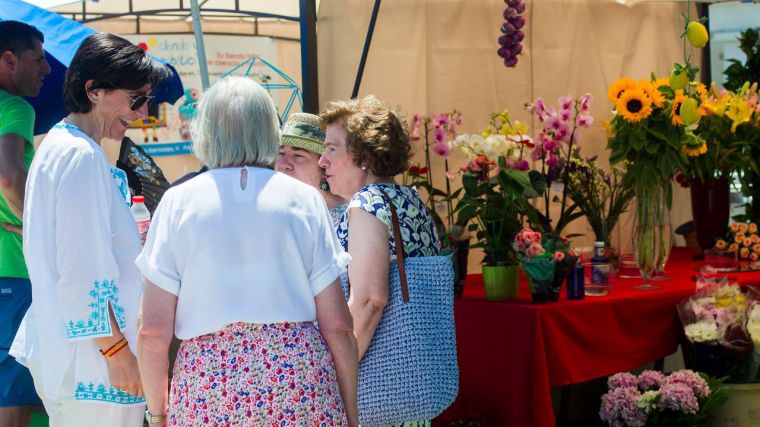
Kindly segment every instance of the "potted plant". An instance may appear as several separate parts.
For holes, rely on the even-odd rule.
[[[511,242],[522,227],[530,196],[542,191],[541,182],[531,182],[529,175],[521,169],[523,145],[527,143],[522,140],[521,125],[516,123],[512,125],[507,112],[499,113],[510,130],[503,126],[500,133],[487,132],[485,137],[481,134],[462,134],[454,141],[454,145],[471,159],[462,171],[462,195],[455,209],[462,222],[472,221],[468,231],[475,233],[477,240],[471,247],[483,249],[485,256],[483,262],[483,277],[487,299],[507,299],[516,297],[519,272],[519,260]]]
[[[533,231],[529,228],[524,228],[514,237],[514,247],[519,257],[522,268],[529,280],[533,302],[558,301],[562,284],[567,275],[578,260],[577,253],[570,247],[567,239],[542,236],[540,232]]]
[[[690,370],[680,370],[667,375],[658,371],[646,370],[637,376],[626,372],[613,375],[608,380],[608,392],[602,396],[599,413],[601,420],[610,426],[639,427],[702,427],[706,426],[710,415],[728,400],[728,392],[721,381]]]

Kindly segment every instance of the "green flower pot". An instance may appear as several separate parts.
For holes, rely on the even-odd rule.
[[[520,265],[513,265],[511,266],[483,266],[482,269],[486,299],[494,301],[503,300],[516,299],[518,295],[518,289]]]

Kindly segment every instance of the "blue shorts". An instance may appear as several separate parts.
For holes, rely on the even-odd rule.
[[[35,391],[32,378],[27,368],[19,364],[8,352],[20,324],[31,303],[31,284],[28,279],[10,278],[0,278],[0,407],[32,405],[42,403]]]

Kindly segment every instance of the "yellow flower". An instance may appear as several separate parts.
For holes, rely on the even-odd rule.
[[[745,99],[739,96],[734,96],[729,105],[725,115],[730,118],[733,122],[731,129],[732,132],[735,132],[738,125],[749,122],[754,111],[754,110]]]
[[[681,106],[688,98],[684,95],[683,90],[679,89],[675,91],[675,95],[672,106],[671,111],[671,121],[674,126],[683,126],[683,121],[680,116],[680,110]]]
[[[669,87],[669,78],[667,77],[660,77],[655,80],[652,84],[654,87],[658,89],[662,87]]]
[[[731,252],[735,252],[737,251],[739,247],[737,243],[733,243],[729,246],[728,251]]]
[[[659,90],[650,81],[644,80],[640,80],[639,85],[643,89],[645,93],[650,99],[655,106],[655,107],[662,108],[665,102],[665,98]]]
[[[705,111],[706,114],[713,114],[723,118],[726,109],[730,100],[730,96],[723,96],[717,99],[715,98],[709,98],[702,103],[702,107]]]
[[[489,125],[489,127],[485,129],[482,133],[482,135],[485,139],[486,138],[492,134],[493,132],[492,128]]]
[[[752,245],[751,239],[747,238],[745,238],[742,243],[743,246],[748,248],[749,247]]]
[[[686,145],[682,146],[682,150],[688,157],[697,157],[708,152],[707,144],[703,142],[702,144],[698,146],[693,148]]]
[[[742,233],[737,233],[734,238],[734,240],[737,244],[743,242],[745,237],[746,236]]]
[[[528,132],[527,128],[524,124],[519,121],[515,121],[513,129],[514,133],[515,134],[519,135],[528,134]]]
[[[758,231],[758,227],[757,224],[753,223],[750,223],[748,227],[749,232],[751,233],[755,233]]]
[[[740,259],[746,259],[749,257],[750,251],[748,248],[744,247],[740,249],[739,254]]]
[[[745,223],[741,223],[739,226],[739,232],[741,233],[745,233],[748,231],[749,227],[749,225]]]
[[[612,136],[613,134],[614,133],[609,121],[607,120],[602,120],[602,124],[606,132],[606,134],[608,138]]]
[[[624,77],[614,82],[609,88],[608,91],[608,97],[612,103],[617,103],[622,93],[628,89],[636,88],[636,82],[628,77]]]
[[[651,106],[652,102],[650,98],[646,96],[643,89],[639,87],[635,87],[624,90],[616,104],[616,109],[622,116],[626,120],[630,122],[637,122],[648,117],[652,112]]]
[[[704,103],[707,99],[707,87],[701,82],[696,85],[696,91],[699,97],[700,101],[700,103]]]
[[[726,248],[727,244],[725,240],[720,239],[716,242],[715,247],[717,249],[722,250]]]
[[[759,236],[756,234],[752,234],[750,237],[752,243],[760,243],[760,236]]]
[[[735,222],[734,222],[730,224],[730,229],[732,233],[735,233],[739,231],[739,224]]]

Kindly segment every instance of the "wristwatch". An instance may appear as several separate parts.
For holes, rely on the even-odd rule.
[[[156,415],[151,414],[147,409],[145,413],[145,419],[148,425],[157,424],[158,424],[162,422],[166,416],[166,414]]]

